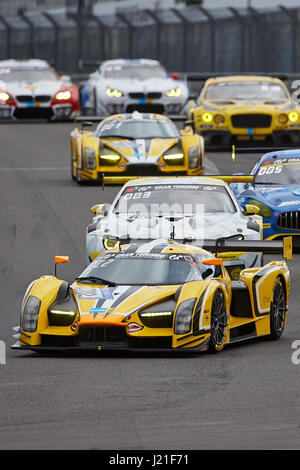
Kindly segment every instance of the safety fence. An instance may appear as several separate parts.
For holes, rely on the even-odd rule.
[[[268,10],[258,10],[247,8],[237,10],[233,8],[211,10],[196,6],[190,6],[185,8],[152,10],[139,10],[133,14],[119,13],[105,16],[93,13],[92,9],[79,13],[75,10],[65,8],[55,10],[26,12],[20,11],[15,16],[0,15],[0,59],[13,58],[19,59],[34,58],[43,58],[49,61],[59,70],[69,74],[84,73],[95,69],[96,60],[100,61],[112,58],[156,58],[162,61],[169,71],[188,72],[296,72],[300,70],[300,9],[287,9],[283,6]],[[82,66],[89,64],[89,68]]]

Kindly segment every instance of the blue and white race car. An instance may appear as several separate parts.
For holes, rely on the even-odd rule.
[[[259,209],[259,213],[263,218],[263,238],[270,240],[288,235],[293,235],[293,245],[300,247],[300,149],[274,151],[264,154],[256,163],[250,173],[254,177],[254,181],[249,183],[232,183],[231,187],[235,193],[240,204],[243,208],[247,204],[256,205]]]

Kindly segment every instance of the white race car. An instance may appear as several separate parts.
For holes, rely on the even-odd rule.
[[[38,119],[57,120],[61,121],[68,120],[73,120],[79,111],[79,91],[77,86],[72,83],[69,76],[59,76],[50,64],[43,60],[33,59],[27,60],[6,60],[0,61],[0,119]]]
[[[191,240],[193,244],[203,246],[222,237],[239,236],[245,240],[262,240],[262,217],[255,215],[255,207],[251,206],[246,207],[248,216],[243,212],[228,184],[220,179],[194,176],[196,177],[157,177],[134,179],[126,183],[119,192],[111,205],[105,204],[94,205],[91,210],[94,214],[93,222],[87,227],[86,236],[86,260],[87,264],[105,250],[113,248],[118,242],[154,240],[161,238],[171,238],[178,241]],[[243,262],[245,267],[261,265],[262,258],[258,252],[243,254]],[[241,264],[240,255],[237,264]]]
[[[121,113],[131,113],[136,110],[144,113],[169,114],[183,114],[186,109],[188,98],[188,87],[184,81],[179,80],[179,75],[174,73],[169,76],[163,65],[159,62],[155,60],[145,59],[137,59],[133,60],[125,59],[117,59],[113,60],[104,61],[96,71],[90,75],[88,80],[81,86],[81,107],[83,113],[88,114],[100,115],[104,116]]]

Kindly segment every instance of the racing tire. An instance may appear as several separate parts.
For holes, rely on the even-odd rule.
[[[208,346],[208,351],[211,353],[216,353],[222,350],[226,342],[227,332],[227,317],[224,296],[221,290],[217,289],[215,293],[212,301],[211,312],[211,332],[209,341]]]
[[[93,113],[96,117],[97,116],[97,112],[98,108],[97,103],[97,92],[95,88],[93,90]]]
[[[270,306],[270,338],[274,340],[279,339],[281,336],[284,328],[286,315],[286,297],[285,290],[281,281],[279,278],[277,278],[274,285],[273,290],[273,299]]]
[[[76,181],[76,175],[73,170],[73,159],[71,155],[71,176],[73,181]]]

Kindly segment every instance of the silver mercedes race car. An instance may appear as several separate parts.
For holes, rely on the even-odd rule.
[[[70,77],[66,75],[60,76],[57,73],[45,60],[30,59],[28,60],[6,60],[0,61],[0,119],[38,119],[57,120],[61,121],[74,119],[79,111],[79,94],[78,87],[72,83]]]
[[[94,205],[91,209],[94,214],[93,222],[87,227],[86,236],[86,260],[87,264],[100,254],[124,242],[170,238],[178,241],[189,240],[194,244],[205,247],[207,243],[222,237],[238,236],[242,239],[249,240],[262,240],[262,218],[256,215],[258,209],[253,206],[246,206],[246,213],[242,211],[230,187],[222,179],[194,176],[196,177],[157,177],[134,179],[126,183],[119,192],[111,205],[103,204]],[[244,254],[238,253],[237,266],[241,265],[241,258],[243,266],[248,267],[261,265],[261,255],[255,252]]]
[[[169,76],[163,65],[159,62],[155,60],[145,59],[137,59],[133,60],[125,59],[115,59],[102,62],[100,66],[81,87],[81,108],[83,113],[104,116],[121,113],[131,113],[136,110],[141,112],[163,114],[183,114],[186,109],[188,98],[188,87],[184,81],[179,80],[179,75],[174,73]]]

